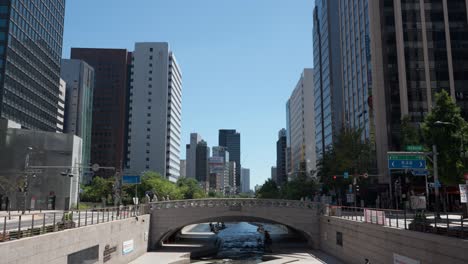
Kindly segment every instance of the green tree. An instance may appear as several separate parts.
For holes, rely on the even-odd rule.
[[[171,200],[176,200],[183,199],[184,196],[182,192],[177,186],[176,184],[170,181],[156,172],[152,171],[147,171],[142,175],[141,179],[141,183],[136,186],[138,193],[138,197],[142,200],[145,196],[145,192],[149,191],[156,195],[159,201],[167,198],[168,195]],[[132,203],[132,199],[135,195],[135,185],[123,185],[123,191],[124,195],[123,199],[125,203]]]
[[[101,202],[104,198],[108,204],[111,203],[112,199],[114,182],[114,178],[103,178],[98,176],[94,177],[91,183],[83,187],[83,192],[80,196],[81,200],[87,202]]]
[[[401,137],[400,141],[401,145],[401,149],[404,150],[405,146],[414,145],[419,145],[421,142],[421,138],[419,129],[415,125],[411,123],[409,116],[404,116],[401,121]]]
[[[196,180],[192,178],[187,178],[183,177],[178,179],[176,184],[183,196],[183,199],[196,199],[203,198],[205,197],[205,193]]]
[[[467,123],[461,115],[460,109],[446,91],[443,90],[435,95],[435,104],[432,110],[427,114],[421,127],[427,148],[432,150],[433,145],[437,145],[438,159],[438,168],[441,181],[446,184],[455,184],[459,183],[464,169],[463,160],[460,154],[466,150],[462,148],[464,139],[467,132]]]
[[[257,198],[274,199],[280,198],[280,192],[276,183],[276,182],[271,179],[269,179],[265,181],[265,182],[261,187],[256,193],[256,196]]]
[[[297,173],[296,177],[286,183],[281,190],[281,197],[285,199],[296,200],[307,197],[311,197],[317,189],[317,185],[312,175],[313,173],[307,171],[306,162],[302,161],[300,164],[299,172]]]
[[[340,131],[336,138],[335,142],[324,151],[321,158],[318,160],[317,169],[317,174],[321,182],[328,187],[333,184],[333,175],[343,175],[344,172],[348,172],[350,175],[366,173],[369,169],[371,158],[371,148],[369,142],[362,137],[363,129],[357,129],[347,128]]]

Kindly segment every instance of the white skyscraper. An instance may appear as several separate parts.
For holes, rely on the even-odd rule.
[[[250,191],[250,169],[246,168],[242,168],[241,171],[241,192],[246,193]]]
[[[172,52],[169,48],[168,43],[136,43],[133,55],[130,82],[129,113],[128,165],[127,171],[138,172],[149,170],[153,170],[165,176],[172,181],[176,181],[180,174],[180,149],[181,117],[182,78],[180,69]]]
[[[306,162],[307,171],[316,170],[315,128],[315,124],[314,120],[315,116],[314,111],[314,82],[313,69],[304,69],[298,82],[287,103],[287,136],[288,148],[290,148],[290,155],[288,162],[288,168],[290,168],[293,176],[299,170],[300,162]],[[330,118],[330,113],[328,113],[326,118]]]
[[[190,144],[186,144],[186,177],[189,178],[196,178],[196,151],[197,145],[201,140],[202,142],[202,138],[199,134],[195,133],[191,133],[190,136]]]

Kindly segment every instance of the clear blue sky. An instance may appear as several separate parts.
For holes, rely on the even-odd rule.
[[[241,132],[242,166],[251,169],[251,187],[264,182],[270,175],[270,169],[276,162],[276,143],[278,130],[285,127],[285,103],[297,82],[303,68],[312,67],[313,62],[312,49],[312,24],[313,0],[111,0],[67,0],[66,5],[65,30],[63,56],[68,58],[72,47],[126,48],[132,51],[135,42],[165,41],[170,43],[183,72],[183,83],[182,158],[185,158],[185,145],[189,140],[189,133],[199,132],[211,147],[218,144],[218,128],[234,128]]]

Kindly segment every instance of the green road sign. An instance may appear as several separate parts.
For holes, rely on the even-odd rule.
[[[423,151],[423,146],[419,145],[409,145],[405,147],[406,151],[412,152],[416,152]]]
[[[425,157],[422,155],[403,155],[399,154],[401,155],[388,155],[388,160],[425,160]]]

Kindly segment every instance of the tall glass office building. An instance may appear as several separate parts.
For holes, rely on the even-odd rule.
[[[314,103],[315,109],[315,119],[316,157],[319,159],[324,149],[328,146],[332,144],[334,134],[337,134],[343,126],[343,90],[341,80],[341,63],[340,40],[338,1],[330,1],[316,0],[313,16],[313,38],[314,60],[314,93],[315,99]]]
[[[387,151],[399,151],[405,147],[401,145],[401,118],[408,116],[414,126],[418,126],[433,106],[435,93],[443,89],[447,90],[460,106],[464,117],[468,118],[468,70],[466,66],[468,62],[468,31],[467,0],[459,0],[340,0],[339,5],[345,120],[350,126],[364,128],[363,137],[370,140],[376,151],[376,162],[380,182],[390,182],[387,165]]]
[[[60,62],[62,51],[62,47],[65,6],[65,0],[0,0],[0,116],[20,124],[23,128],[51,131],[57,131],[57,117],[59,96],[60,70]]]

